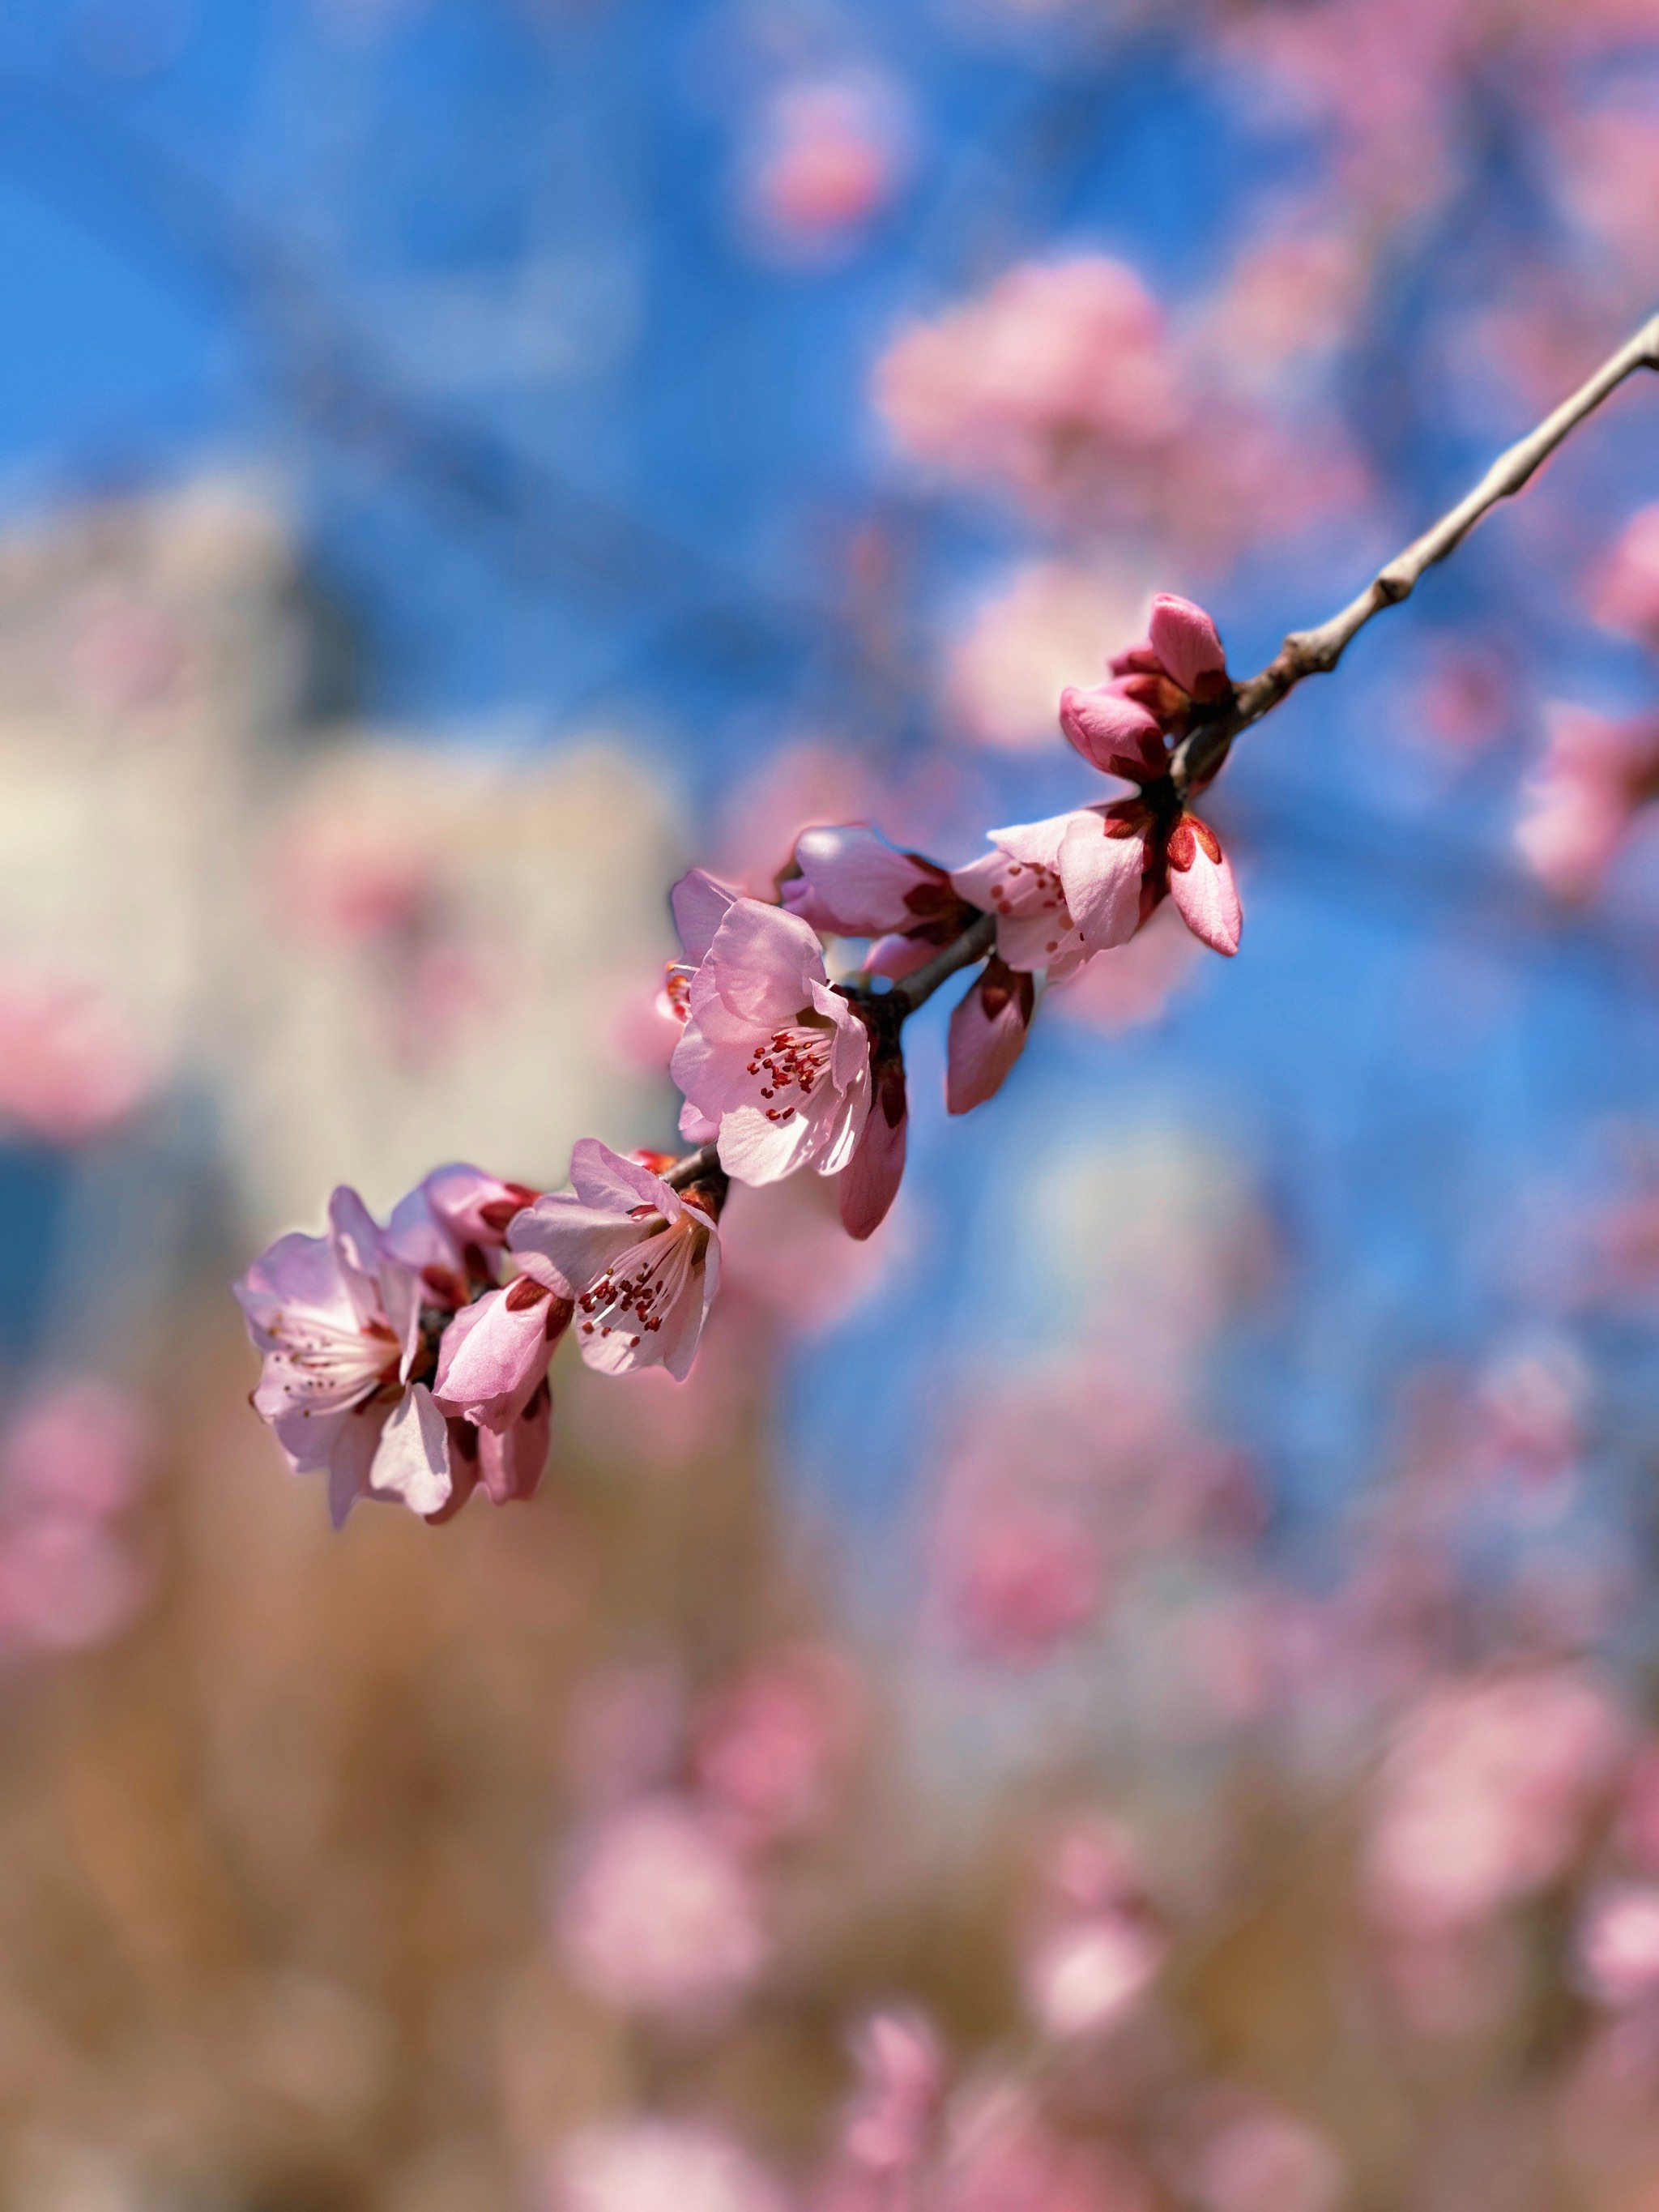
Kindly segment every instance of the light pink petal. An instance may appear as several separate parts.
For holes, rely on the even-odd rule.
[[[272,1327],[287,1308],[322,1316],[340,1328],[355,1328],[359,1317],[337,1266],[335,1252],[328,1239],[293,1231],[277,1239],[252,1266],[234,1288],[257,1345],[262,1351],[272,1348]]]
[[[902,929],[916,917],[905,902],[911,892],[935,878],[866,825],[817,826],[800,833],[793,854],[802,875],[781,885],[784,906],[809,921],[817,931],[869,939]]]
[[[835,1172],[851,1155],[852,1139],[837,1147],[842,1155],[831,1168],[812,1156],[818,1133],[814,1121],[799,1112],[786,1122],[771,1122],[760,1107],[743,1105],[724,1115],[720,1126],[719,1154],[721,1165],[737,1180],[756,1186],[781,1180],[811,1161],[822,1173]]]
[[[485,1429],[479,1433],[479,1475],[492,1502],[497,1504],[532,1498],[546,1467],[550,1441],[552,1406],[550,1395],[544,1380],[521,1413],[502,1432]]]
[[[301,1475],[329,1468],[346,1422],[362,1414],[362,1407],[343,1407],[320,1413],[290,1407],[262,1413],[287,1460],[291,1472]],[[384,1418],[383,1412],[374,1417],[374,1435],[378,1439],[380,1419]]]
[[[885,1218],[900,1188],[905,1160],[908,1120],[900,1088],[898,1118],[893,1120],[881,1100],[870,1109],[853,1157],[840,1178],[839,1198],[842,1224],[850,1236],[860,1242],[870,1237]]]
[[[678,1121],[679,1132],[689,1144],[698,1146],[715,1140],[719,1134],[719,1122],[704,1113],[688,1098],[683,1103]]]
[[[369,1493],[372,1469],[386,1418],[385,1406],[356,1408],[341,1419],[333,1437],[328,1464],[328,1500],[331,1520],[336,1529],[343,1527],[354,1504]]]
[[[829,1018],[834,1026],[830,1060],[830,1076],[837,1089],[843,1090],[861,1081],[867,1075],[870,1063],[869,1032],[864,1022],[843,998],[824,984],[813,983],[811,1004],[816,1012]]]
[[[737,895],[700,868],[692,869],[675,884],[670,895],[671,908],[686,957],[696,963],[706,957],[717,930]]]
[[[948,1112],[959,1115],[994,1096],[1024,1048],[1034,1002],[1034,988],[1029,975],[1017,975],[1003,963],[976,979],[952,1012],[949,1029],[946,1097]]]
[[[572,1296],[580,1294],[618,1257],[652,1233],[650,1223],[632,1221],[624,1211],[586,1206],[572,1194],[553,1193],[546,1194],[514,1224],[511,1248],[527,1267],[538,1257],[550,1267],[553,1280],[568,1285]],[[544,1279],[538,1267],[537,1279]]]
[[[1152,772],[1161,772],[1164,745],[1157,720],[1146,708],[1125,697],[1108,685],[1086,690],[1069,686],[1062,692],[1060,706],[1060,726],[1068,740],[1081,755],[1103,772],[1144,781]]]
[[[937,954],[941,948],[922,938],[890,933],[877,939],[871,945],[865,964],[867,973],[897,981],[915,972]]]
[[[720,1267],[720,1241],[712,1222],[703,1216],[711,1234],[702,1261],[693,1272],[690,1294],[682,1299],[665,1319],[664,1328],[656,1340],[657,1358],[673,1378],[683,1382],[690,1372],[718,1286]],[[697,1215],[701,1210],[692,1207],[686,1212]]]
[[[360,1322],[378,1319],[381,1310],[378,1279],[381,1255],[381,1233],[358,1194],[349,1187],[340,1186],[331,1194],[329,1205],[329,1240]]]
[[[808,1002],[811,982],[826,981],[817,935],[805,921],[779,908],[745,898],[734,901],[718,929],[708,956],[691,988],[692,1018],[705,1021],[708,1002],[712,994],[741,1023],[764,1026],[791,1018]]]
[[[370,1487],[376,1495],[398,1498],[423,1516],[441,1510],[451,1495],[447,1426],[424,1383],[410,1386],[388,1419],[370,1471]]]
[[[1169,885],[1171,897],[1193,933],[1217,951],[1231,957],[1237,951],[1242,929],[1242,911],[1231,866],[1212,831],[1194,817],[1185,815],[1171,834],[1169,848]]]
[[[457,1314],[443,1333],[432,1389],[435,1402],[447,1416],[464,1416],[497,1431],[514,1422],[544,1377],[554,1346],[570,1318],[570,1305],[526,1275],[507,1290],[493,1291]]]
[[[1060,853],[1068,830],[1082,810],[1075,810],[1028,823],[1008,825],[988,833],[994,844],[1005,857],[1027,866],[1042,866],[1057,873]]]
[[[1146,859],[1146,842],[1141,835],[1114,836],[1106,833],[1116,825],[1103,814],[1087,810],[1073,819],[1062,847],[1060,866],[1067,906],[1087,950],[1096,952],[1127,942],[1139,923],[1141,881]]]
[[[672,1221],[678,1217],[682,1204],[676,1192],[643,1164],[617,1153],[597,1139],[579,1139],[571,1154],[571,1182],[577,1196],[589,1207],[604,1208],[625,1216],[639,1205],[648,1205]]]
[[[400,1380],[406,1381],[420,1350],[422,1306],[428,1300],[420,1278],[411,1268],[384,1257],[380,1274],[380,1304],[387,1322],[401,1348]]]
[[[398,1200],[392,1212],[382,1242],[382,1273],[387,1256],[407,1268],[417,1271],[428,1266],[453,1271],[461,1263],[460,1244],[435,1212],[424,1184]]]

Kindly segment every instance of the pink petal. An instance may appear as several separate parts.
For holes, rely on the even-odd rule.
[[[887,933],[872,942],[865,964],[867,973],[897,981],[915,972],[934,957],[941,948],[923,938]]]
[[[916,918],[907,900],[913,890],[936,879],[908,855],[896,849],[867,825],[826,825],[806,830],[797,839],[793,854],[802,874],[781,885],[784,907],[807,920],[817,931],[872,939],[903,929]]]
[[[1085,690],[1069,686],[1062,692],[1060,705],[1060,724],[1069,742],[1086,760],[1103,772],[1141,782],[1163,771],[1165,749],[1158,721],[1148,709],[1111,687],[1104,686]]]
[[[1226,684],[1225,653],[1212,619],[1193,602],[1170,593],[1154,597],[1150,625],[1150,643],[1166,672],[1190,696],[1200,698],[1218,696]]]
[[[1212,830],[1195,817],[1184,814],[1169,839],[1168,872],[1170,896],[1192,932],[1217,951],[1231,957],[1237,951],[1242,929],[1242,910],[1231,867]]]
[[[707,956],[717,930],[737,895],[701,869],[693,869],[679,880],[670,893],[671,908],[687,959],[698,963]]]
[[[667,1317],[657,1343],[657,1355],[667,1372],[677,1381],[684,1381],[689,1374],[718,1287],[720,1249],[719,1237],[711,1220],[708,1224],[711,1233],[701,1267],[694,1272],[693,1294],[680,1300]],[[697,1207],[687,1207],[687,1212],[707,1220]]]
[[[947,1066],[947,1111],[962,1115],[995,1095],[1024,1048],[1035,1001],[1035,988],[1030,974],[1018,974],[1000,959],[994,958],[954,1010],[950,1022]]]
[[[525,1268],[551,1285],[565,1285],[574,1297],[652,1231],[647,1221],[635,1222],[619,1207],[586,1206],[572,1193],[550,1193],[514,1224],[512,1249]]]
[[[519,1416],[503,1432],[486,1429],[480,1433],[479,1475],[493,1504],[499,1504],[531,1498],[535,1494],[545,1468],[550,1442],[552,1403],[545,1379]]]
[[[843,1225],[853,1238],[861,1241],[871,1236],[888,1214],[900,1186],[905,1162],[908,1118],[900,1090],[898,1118],[892,1121],[879,1103],[870,1111],[852,1159],[842,1175],[839,1185],[840,1209]]]
[[[286,1308],[324,1316],[342,1328],[356,1327],[358,1316],[338,1267],[333,1246],[328,1239],[292,1231],[277,1239],[253,1263],[234,1289],[257,1347],[270,1351],[276,1340],[272,1330]]]
[[[1109,835],[1108,830],[1117,826],[1109,817],[1088,809],[1073,819],[1060,851],[1060,867],[1068,908],[1087,949],[1094,952],[1127,943],[1139,924],[1141,881],[1146,860],[1146,845],[1143,834]]]
[[[571,1318],[571,1302],[554,1296],[527,1274],[505,1290],[495,1291],[457,1313],[443,1332],[432,1389],[434,1401],[447,1416],[466,1416],[491,1429],[502,1430],[514,1421],[544,1377],[553,1347]]]
[[[514,1214],[540,1194],[538,1191],[523,1184],[502,1181],[465,1164],[453,1163],[433,1170],[419,1186],[434,1217],[463,1254],[469,1244],[477,1244],[487,1251],[501,1247]],[[398,1215],[394,1212],[392,1221],[395,1229]]]
[[[422,1516],[440,1510],[451,1497],[447,1427],[424,1383],[410,1386],[386,1422],[369,1474],[370,1489],[377,1495],[397,1498]]]
[[[682,1206],[678,1194],[644,1164],[617,1153],[596,1138],[579,1139],[571,1154],[571,1183],[578,1197],[588,1206],[606,1208],[625,1217],[641,1204],[649,1205],[671,1221],[678,1218]]]
[[[376,1320],[381,1313],[378,1277],[382,1254],[381,1233],[356,1189],[342,1185],[331,1194],[329,1204],[329,1242],[339,1267],[340,1273],[361,1322]]]

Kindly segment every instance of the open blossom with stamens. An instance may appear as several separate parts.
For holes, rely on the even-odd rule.
[[[252,1404],[272,1428],[295,1472],[327,1472],[331,1516],[338,1526],[361,1496],[398,1498],[427,1518],[447,1518],[481,1481],[497,1502],[532,1492],[546,1457],[550,1408],[538,1376],[504,1410],[493,1432],[483,1441],[433,1396],[434,1367],[452,1330],[475,1328],[480,1305],[503,1295],[486,1288],[495,1281],[507,1224],[532,1192],[459,1164],[439,1170],[399,1203],[383,1230],[349,1188],[334,1192],[325,1237],[289,1234],[269,1247],[235,1288],[252,1335],[265,1362]]]
[[[235,1288],[254,1342],[264,1355],[264,1370],[252,1403],[272,1428],[295,1472],[328,1473],[331,1511],[337,1526],[361,1495],[398,1496],[422,1514],[440,1510],[450,1498],[445,1425],[423,1384],[406,1380],[406,1333],[392,1317],[419,1313],[420,1289],[416,1272],[386,1252],[384,1236],[355,1191],[342,1187],[331,1198],[326,1236],[285,1235],[262,1254]]]
[[[1060,723],[1068,740],[1090,763],[1139,787],[1136,796],[1084,809],[1071,817],[1053,862],[1084,945],[1091,952],[1126,943],[1167,894],[1196,936],[1224,955],[1237,952],[1243,921],[1231,870],[1212,828],[1182,805],[1170,777],[1167,740],[1185,736],[1200,711],[1224,705],[1233,692],[1221,643],[1211,617],[1189,602],[1163,593],[1153,603],[1148,637],[1112,660],[1112,681],[1089,691],[1070,687],[1061,695]]]
[[[576,1340],[586,1364],[603,1372],[618,1374],[659,1364],[682,1381],[689,1372],[719,1279],[718,1195],[702,1184],[680,1194],[644,1164],[618,1155],[597,1139],[586,1139],[574,1147],[571,1167],[572,1192],[549,1194],[518,1218],[510,1234],[513,1252],[525,1272],[520,1283],[534,1281],[556,1299],[574,1299]],[[528,1295],[516,1285],[501,1299],[504,1316],[513,1297]]]
[[[670,1068],[688,1103],[681,1128],[690,1137],[713,1124],[722,1167],[743,1182],[764,1185],[808,1165],[824,1174],[840,1172],[852,1158],[872,1105],[870,1039],[865,1024],[846,999],[830,988],[817,934],[800,916],[745,898],[729,906],[690,986],[688,1020]]]
[[[918,854],[899,851],[866,824],[823,825],[803,831],[795,842],[794,862],[800,872],[781,884],[783,905],[822,933],[872,939],[867,966],[872,972],[896,979],[912,972],[960,933],[971,916],[946,871]]]

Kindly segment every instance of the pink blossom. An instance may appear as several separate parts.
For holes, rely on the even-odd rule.
[[[1659,649],[1659,506],[1644,507],[1631,519],[1613,556],[1596,579],[1592,595],[1592,610],[1596,620],[1610,629],[1632,635]]]
[[[1166,593],[1153,599],[1148,637],[1112,659],[1112,681],[1091,691],[1070,687],[1060,696],[1060,726],[1077,750],[1099,769],[1140,787],[1139,797],[1085,810],[1072,818],[1054,863],[1085,945],[1091,952],[1127,941],[1167,892],[1195,936],[1228,956],[1237,950],[1242,919],[1231,867],[1212,829],[1178,801],[1170,781],[1165,740],[1187,735],[1199,711],[1226,704],[1232,689],[1219,636],[1211,618],[1193,603]]]
[[[1271,2109],[1248,2107],[1209,2126],[1191,2159],[1188,2176],[1191,2196],[1202,2212],[1334,2212],[1344,2191],[1342,2163],[1326,2140],[1302,2121]]]
[[[160,1071],[120,1012],[88,985],[21,969],[0,972],[0,1127],[9,1126],[34,1139],[69,1146],[88,1142],[128,1119],[155,1089]]]
[[[860,1721],[860,1686],[853,1668],[833,1650],[805,1646],[772,1655],[711,1701],[697,1726],[694,1769],[705,1801],[732,1832],[750,1846],[810,1830],[822,1820]]]
[[[1534,1893],[1559,1875],[1577,1849],[1594,1801],[1606,1785],[1625,1741],[1621,1718],[1593,1678],[1565,1668],[1518,1674],[1486,1682],[1448,1683],[1431,1692],[1405,1720],[1379,1778],[1364,1856],[1364,1884],[1373,1911],[1384,1923],[1407,1930],[1455,1930]]]
[[[720,1196],[705,1183],[678,1192],[649,1166],[617,1153],[596,1139],[585,1139],[573,1149],[571,1192],[548,1194],[516,1218],[511,1232],[511,1249],[526,1274],[560,1303],[573,1297],[577,1311],[576,1340],[586,1364],[601,1372],[621,1375],[659,1364],[678,1381],[689,1374],[718,1285],[720,1248],[716,1221]],[[514,1298],[533,1310],[532,1292],[515,1285],[503,1298],[496,1330],[508,1375],[528,1313],[510,1314]]]
[[[793,82],[776,93],[768,106],[746,193],[751,216],[763,236],[796,256],[822,256],[852,240],[890,200],[902,173],[908,131],[902,100],[886,79],[868,73]]]
[[[1127,1845],[1117,1830],[1101,1823],[1063,1831],[1051,1847],[1044,1871],[1046,1897],[1024,1947],[1021,1971],[1027,2006],[1038,2027],[1051,2039],[1065,2041],[1099,2033],[1127,2019],[1154,1983],[1167,1947],[1142,1894]]]
[[[744,1182],[765,1184],[808,1165],[826,1175],[848,1166],[872,1106],[869,1041],[866,1026],[846,999],[830,988],[817,936],[800,916],[742,898],[729,908],[690,985],[688,1024],[672,1057],[672,1073],[686,1097],[694,1127],[716,1125],[720,1161],[728,1172]]]
[[[545,1451],[547,1407],[532,1390],[515,1408],[520,1431],[486,1446],[462,1435],[459,1464],[452,1463],[451,1426],[423,1378],[437,1350],[429,1329],[477,1287],[467,1252],[458,1249],[424,1186],[395,1208],[389,1230],[378,1226],[354,1190],[336,1189],[324,1237],[294,1233],[278,1239],[252,1267],[235,1291],[264,1367],[252,1402],[273,1431],[295,1473],[326,1471],[331,1516],[339,1526],[360,1496],[397,1498],[428,1518],[447,1517],[481,1477],[496,1497],[526,1496],[541,1471],[534,1454]],[[445,1178],[474,1177],[476,1170],[441,1170]],[[471,1187],[514,1189],[480,1177]]]
[[[946,1108],[953,1115],[963,1114],[996,1094],[1023,1049],[1035,1008],[1035,988],[1030,974],[1018,974],[999,953],[988,961],[951,1014],[948,1036]]]
[[[1076,1513],[1060,1503],[1007,1497],[965,1500],[949,1514],[942,1531],[940,1566],[946,1604],[956,1629],[977,1655],[1012,1663],[1035,1663],[1096,1616],[1102,1597],[1106,1567],[1099,1542]]]
[[[151,1436],[143,1409],[131,1394],[112,1382],[88,1376],[58,1383],[26,1400],[0,1450],[0,1646],[42,1650],[81,1650],[106,1641],[129,1625],[150,1592],[154,1573],[117,1525],[144,1481]]]
[[[107,1641],[131,1623],[149,1594],[153,1577],[119,1534],[96,1516],[58,1513],[27,1517],[0,1528],[0,1649],[10,1644],[38,1651],[65,1651],[90,1648]]]
[[[1577,706],[1558,704],[1547,710],[1547,743],[1544,757],[1526,790],[1527,808],[1514,834],[1522,859],[1555,896],[1569,901],[1590,896],[1627,838],[1636,812],[1659,794],[1659,728],[1650,717],[1615,721]]]
[[[1125,2020],[1151,1986],[1163,1961],[1164,1944],[1153,1929],[1128,1914],[1110,1911],[1054,1925],[1031,1942],[1022,1966],[1027,2005],[1040,2030],[1053,2040],[1065,2041],[1099,2033]]]
[[[708,2124],[677,2120],[640,2119],[579,2133],[565,2143],[556,2161],[550,2212],[784,2212],[784,2197],[763,2168],[731,2136]]]
[[[85,1375],[71,1378],[26,1400],[0,1448],[4,1498],[29,1515],[66,1512],[95,1520],[115,1515],[134,1501],[144,1483],[152,1443],[149,1419],[133,1393],[106,1379]]]
[[[1127,2163],[1097,2146],[1069,2142],[1057,2136],[1036,2114],[1028,2096],[1007,2084],[994,2081],[974,2095],[957,2100],[937,2183],[928,2198],[929,2212],[1152,2212],[1152,2195]]]
[[[1617,2008],[1649,2002],[1659,1995],[1659,1887],[1650,1883],[1616,1883],[1599,1890],[1588,1902],[1577,1938],[1582,1976],[1588,1991],[1598,2002]]]
[[[900,335],[877,368],[873,398],[897,447],[908,456],[957,475],[994,481],[1025,497],[1046,503],[1062,487],[1081,450],[1091,459],[1091,478],[1131,472],[1168,446],[1182,427],[1187,405],[1171,362],[1161,313],[1136,273],[1122,263],[1093,256],[1054,265],[1026,264],[1006,273],[988,292],[931,323],[918,323]]]
[[[574,1979],[611,2006],[690,2027],[714,2023],[726,2014],[757,1978],[769,1951],[749,1875],[727,1838],[714,1820],[684,1800],[665,1796],[644,1799],[608,1817],[586,1838],[556,1909],[556,1926],[562,1958]]]
[[[1631,1762],[1625,1779],[1616,1830],[1617,1841],[1624,1858],[1649,1875],[1659,1876],[1659,1745],[1650,1741],[1644,1744]]]
[[[849,2164],[890,2184],[916,2171],[927,2159],[939,2118],[945,2083],[943,2054],[931,2023],[917,2013],[892,2010],[877,2013],[865,2023],[854,2043],[860,2081],[844,2123],[842,2148]]]

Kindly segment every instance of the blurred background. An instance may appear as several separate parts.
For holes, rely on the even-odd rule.
[[[1659,0],[8,0],[0,43],[0,2202],[15,2212],[1577,2212],[1659,2209],[1659,389],[1633,382],[1442,570],[1244,742],[1208,805],[1241,873],[1244,946],[1223,964],[1163,915],[1048,1004],[1003,1094],[946,1125],[941,1001],[913,1026],[911,1172],[890,1223],[854,1248],[817,1177],[732,1199],[722,1299],[691,1382],[604,1382],[561,1356],[553,1461],[538,1501],[437,1528],[369,1505],[339,1534],[246,1405],[257,1370],[228,1282],[348,1181],[379,1211],[441,1160],[553,1186],[578,1135],[670,1145],[665,886],[693,858],[764,896],[804,824],[861,818],[954,866],[995,825],[1094,798],[1053,716],[1170,587],[1212,609],[1239,672],[1330,611],[1659,304]]]

